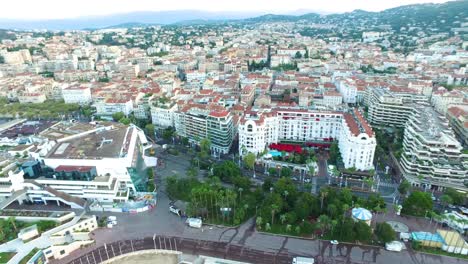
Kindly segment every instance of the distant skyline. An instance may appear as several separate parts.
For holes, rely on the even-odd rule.
[[[12,1],[2,1],[0,12],[0,19],[25,20],[39,20],[62,19],[79,18],[93,16],[102,16],[142,11],[198,10],[212,12],[229,12],[259,14],[273,13],[276,14],[299,14],[312,12],[325,13],[336,13],[349,12],[359,8],[368,11],[378,11],[403,5],[423,3],[440,3],[449,2],[445,0],[348,0],[287,0],[283,1],[261,0],[236,0],[232,1],[192,0],[163,1],[159,0],[82,0],[78,1],[72,0],[14,0]]]

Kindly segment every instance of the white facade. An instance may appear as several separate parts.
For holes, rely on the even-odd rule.
[[[96,114],[99,115],[107,115],[107,116],[120,112],[124,113],[127,116],[133,112],[133,104],[131,99],[125,99],[119,100],[109,99],[102,102],[99,102],[95,104],[96,110]]]
[[[433,93],[431,99],[431,103],[437,112],[441,113],[445,115],[446,114],[449,107],[454,104],[459,104],[463,103],[464,99],[464,95],[457,91],[452,91],[452,92],[441,90],[443,91],[438,91]]]
[[[69,87],[62,90],[62,95],[65,103],[75,103],[83,105],[84,104],[88,104],[92,102],[91,90],[90,87],[80,86],[76,87]]]
[[[356,113],[351,114],[345,113],[344,119],[342,121],[342,127],[340,135],[338,139],[340,152],[342,157],[345,168],[355,168],[358,170],[368,170],[373,169],[373,162],[375,150],[377,144],[376,139],[372,132],[362,125],[362,120],[358,120],[360,114]]]
[[[175,106],[171,108],[168,107],[166,108],[151,106],[151,116],[152,122],[155,126],[156,128],[161,129],[162,129],[175,126],[174,125],[174,116]]]
[[[374,169],[372,165],[376,143],[375,137],[371,129],[357,110],[350,113],[328,112],[321,112],[315,111],[278,109],[270,112],[248,113],[241,120],[239,126],[239,152],[242,156],[249,152],[256,154],[262,153],[271,143],[277,143],[283,141],[294,141],[298,142],[315,141],[321,141],[334,139],[339,141],[339,147],[346,168],[354,167],[359,170],[367,170]]]
[[[339,81],[336,86],[343,97],[343,102],[346,103],[356,103],[357,101],[357,87],[352,79],[347,78],[347,79]]]
[[[465,185],[468,168],[468,155],[462,152],[463,148],[460,143],[456,138],[445,117],[441,115],[429,106],[418,106],[406,124],[403,141],[403,152],[400,162],[404,175],[410,183],[429,189],[441,190],[446,187],[458,189],[466,192],[468,189]]]

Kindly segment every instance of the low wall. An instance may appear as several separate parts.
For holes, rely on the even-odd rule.
[[[182,254],[183,253],[179,251],[163,250],[142,250],[140,251],[133,252],[115,257],[101,263],[104,264],[110,264],[131,263],[136,264],[153,263],[176,264],[180,263]]]
[[[60,223],[62,223],[71,219],[77,215],[73,212],[69,212],[69,213],[57,218],[53,217],[45,217],[25,216],[0,216],[0,219],[8,219],[9,217],[13,217],[17,220],[19,221],[30,222],[35,222],[43,220],[54,221]]]

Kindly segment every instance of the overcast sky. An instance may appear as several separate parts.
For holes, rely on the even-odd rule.
[[[379,11],[384,9],[403,5],[429,2],[436,3],[447,2],[443,0],[324,0],[222,0],[1,0],[0,11],[0,19],[20,19],[24,20],[39,19],[49,19],[72,18],[87,16],[96,16],[137,11],[193,10],[213,11],[256,12],[264,12],[280,14],[289,13],[300,10],[316,11],[330,13],[334,13],[351,11],[357,9],[361,9],[369,11]]]

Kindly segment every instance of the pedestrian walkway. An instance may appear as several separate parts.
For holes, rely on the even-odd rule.
[[[52,244],[50,238],[52,234],[60,231],[73,225],[77,223],[85,213],[84,209],[80,214],[75,216],[72,220],[66,223],[55,228],[45,232],[41,234],[41,236],[33,240],[26,243],[19,239],[16,239],[7,243],[0,245],[0,252],[18,252],[7,264],[14,264],[18,263],[35,248],[44,249],[50,247]]]

